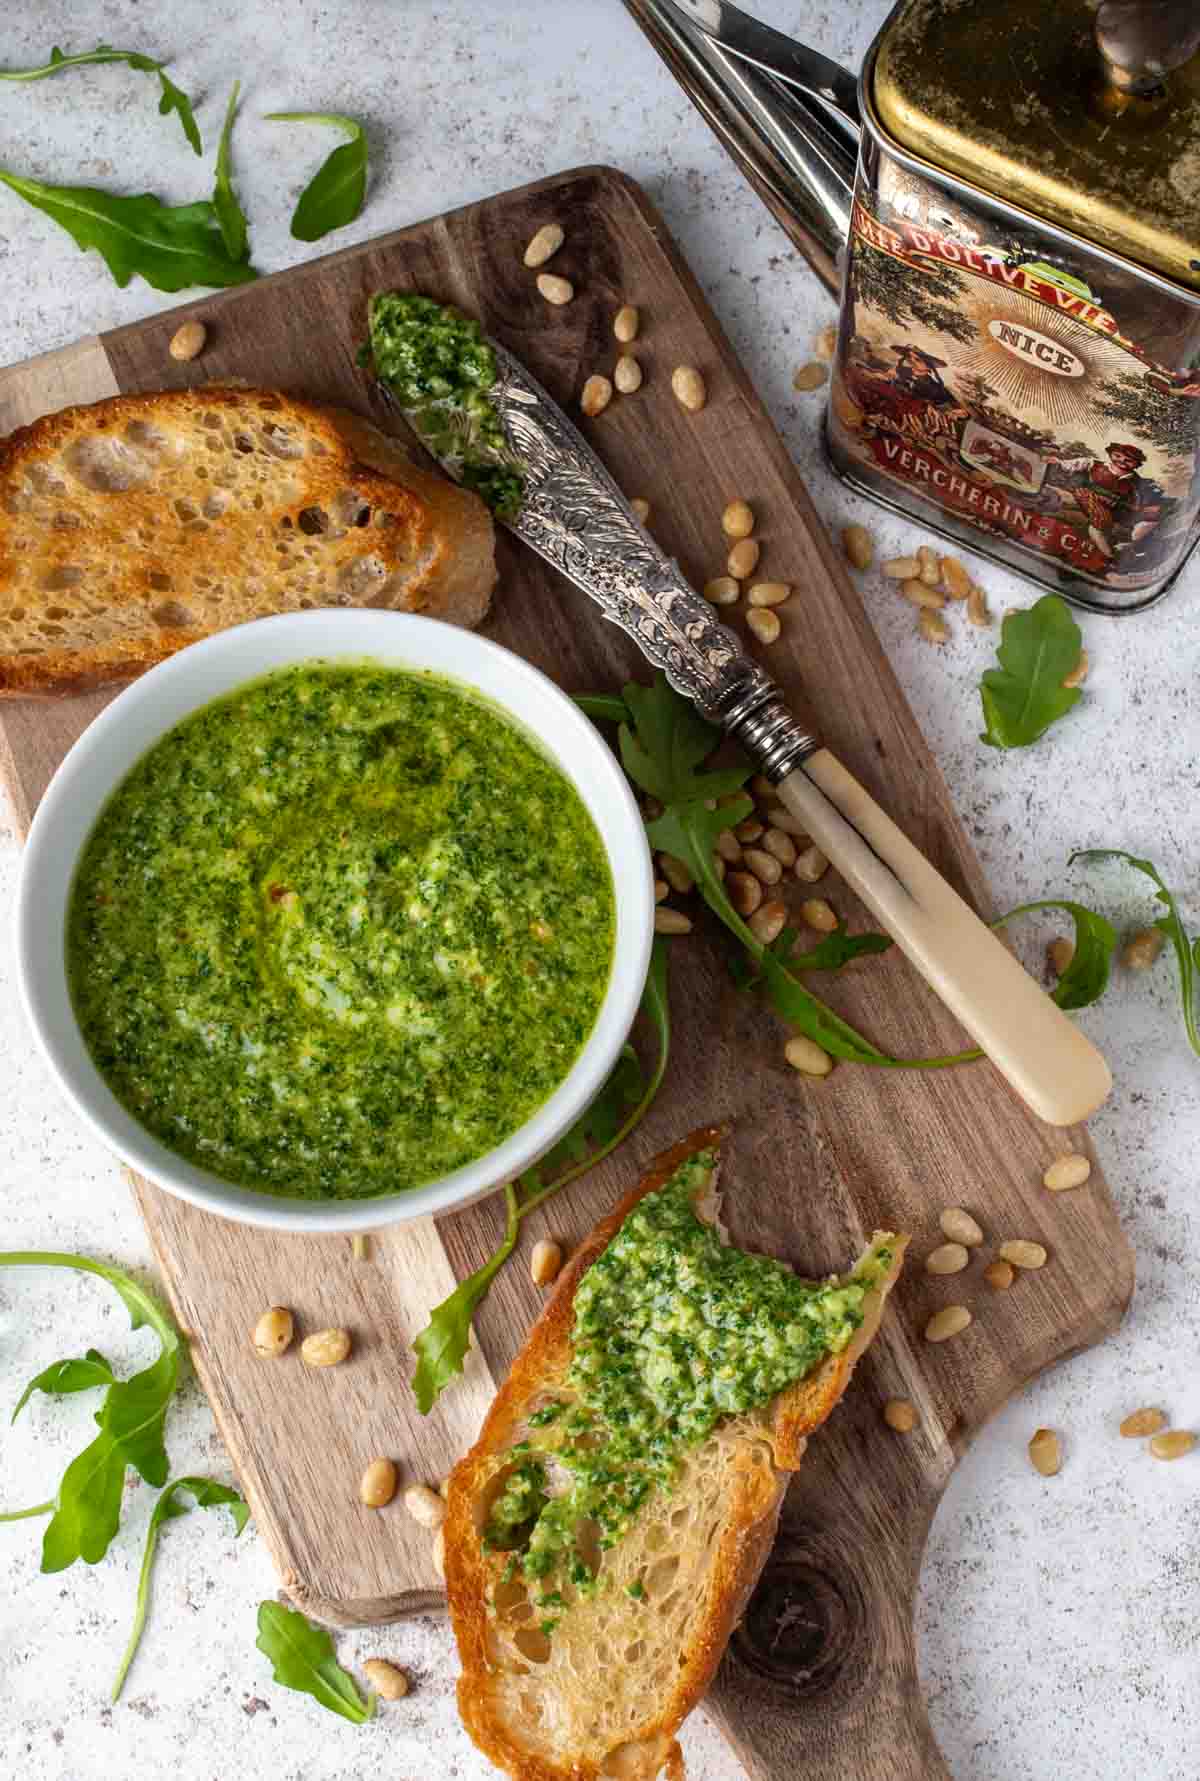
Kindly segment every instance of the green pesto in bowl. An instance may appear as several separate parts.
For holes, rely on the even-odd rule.
[[[479,1158],[522,1126],[564,1081],[590,1034],[609,986],[616,903],[606,850],[582,801],[559,767],[501,710],[463,686],[429,673],[380,666],[307,663],[274,672],[186,718],[144,755],[108,802],[83,850],[70,899],[66,941],[71,998],[92,1059],[120,1102],[165,1146],[224,1179],[271,1194],[318,1200],[364,1198],[423,1185]]]

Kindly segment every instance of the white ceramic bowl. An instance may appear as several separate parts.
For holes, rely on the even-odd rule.
[[[368,1229],[465,1205],[519,1174],[550,1147],[584,1108],[608,1076],[634,1019],[645,979],[653,933],[652,871],[642,820],[621,768],[590,722],[546,676],[514,653],[473,633],[436,621],[393,612],[331,609],[286,615],[237,626],[182,651],[135,681],[106,708],[66,756],[39,806],[24,853],[17,896],[16,957],[21,998],[40,1049],[78,1115],[126,1162],[169,1191],[214,1213],[256,1225],[311,1232]],[[295,1201],[236,1185],[189,1162],[162,1144],[119,1103],[89,1056],[72,1009],[66,970],[65,931],[70,891],[79,854],[109,796],[148,749],[185,717],[236,687],[281,666],[315,660],[368,660],[441,673],[481,692],[536,737],[577,789],[600,833],[613,875],[617,913],[611,980],[591,1034],[564,1081],[536,1113],[495,1149],[450,1174],[407,1192],[361,1200]]]

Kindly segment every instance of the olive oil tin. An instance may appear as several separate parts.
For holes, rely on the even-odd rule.
[[[1198,538],[1200,475],[1200,4],[1092,5],[1083,0],[901,0],[869,53],[858,88],[862,130],[845,259],[839,339],[827,421],[833,466],[853,486],[1090,608],[1116,613],[1140,610],[1162,595]]]

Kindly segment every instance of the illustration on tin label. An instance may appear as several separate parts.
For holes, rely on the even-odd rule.
[[[1097,585],[1134,589],[1155,581],[1193,524],[1199,499],[1200,370],[1173,370],[1153,362],[1079,279],[1053,267],[921,226],[896,212],[884,223],[858,197],[854,207],[851,256],[829,420],[834,450],[971,525],[1039,554]]]

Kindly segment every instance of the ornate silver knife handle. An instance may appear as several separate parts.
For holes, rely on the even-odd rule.
[[[672,686],[742,743],[769,778],[781,778],[820,745],[787,711],[778,685],[745,652],[736,634],[717,620],[715,609],[689,586],[678,565],[650,538],[612,477],[572,423],[518,360],[493,340],[499,375],[490,393],[526,487],[522,505],[510,524],[514,532],[598,604],[605,618],[630,635],[647,658],[663,670]]]

